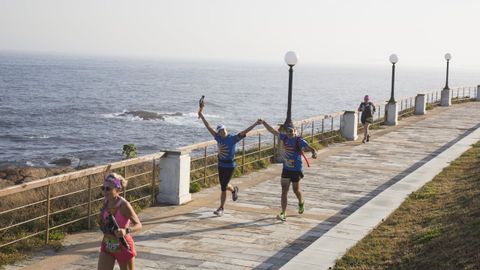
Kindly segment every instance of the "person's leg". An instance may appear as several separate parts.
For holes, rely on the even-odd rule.
[[[98,270],[113,270],[115,263],[115,258],[110,255],[102,251],[103,252],[100,252],[98,263]]]
[[[216,210],[214,212],[215,215],[222,216],[223,214],[223,209],[225,201],[226,196],[226,192],[228,183],[224,180],[226,179],[225,174],[225,168],[219,167],[218,168],[218,172],[219,180],[221,188],[220,203],[220,207]]]
[[[282,178],[281,181],[282,192],[281,197],[281,201],[282,213],[286,213],[288,193],[290,184],[290,178]]]
[[[292,182],[292,187],[295,194],[298,200],[299,204],[303,203],[304,199],[303,201],[303,194],[300,189],[300,182],[298,181],[294,182]]]
[[[367,122],[365,124],[365,137],[368,143],[370,135],[369,134],[369,128],[370,124],[371,123]]]
[[[220,179],[221,185],[221,191],[222,189],[221,196],[221,203],[220,208],[224,208],[225,202],[226,202],[227,190],[233,193],[234,189],[229,183],[233,174],[233,172],[234,168],[222,168],[222,179]]]
[[[363,125],[364,129],[364,137],[362,142],[365,142],[367,138],[368,132],[368,123],[365,122]]]
[[[126,262],[125,262],[120,263],[119,261],[120,270],[134,270],[135,266],[134,268],[134,262],[135,258],[133,257],[130,261]]]

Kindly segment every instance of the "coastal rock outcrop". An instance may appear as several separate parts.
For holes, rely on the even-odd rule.
[[[75,171],[75,169],[68,167],[41,168],[33,167],[25,167],[8,166],[4,167],[0,167],[0,189],[16,184],[21,184],[27,182],[44,178],[51,176],[62,174],[70,172]]]
[[[129,115],[135,117],[141,118],[143,120],[165,120],[166,115],[167,116],[181,116],[184,114],[177,112],[178,113],[167,114],[169,113],[163,114],[155,112],[141,110],[138,110],[134,111],[128,111],[121,114],[119,115],[121,116],[125,116]]]

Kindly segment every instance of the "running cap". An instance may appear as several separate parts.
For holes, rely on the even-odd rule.
[[[226,126],[222,124],[218,124],[220,125],[217,125],[216,130],[217,133],[224,129],[226,129]]]
[[[112,184],[116,187],[114,188],[122,189],[122,181],[114,176],[110,174],[111,175],[109,175],[105,178],[105,182],[113,183]]]

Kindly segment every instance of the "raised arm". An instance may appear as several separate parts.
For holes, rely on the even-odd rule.
[[[211,135],[215,137],[216,136],[216,132],[215,131],[210,125],[203,115],[204,114],[200,111],[199,110],[198,115],[201,119],[207,129],[211,134]]]
[[[273,135],[278,136],[279,136],[279,132],[269,125],[266,121],[259,119],[259,121],[261,121],[267,130],[273,134]]]
[[[247,133],[251,131],[254,127],[262,123],[262,122],[260,119],[258,120],[253,124],[244,130],[239,133],[239,135],[243,136],[242,137],[246,136]]]

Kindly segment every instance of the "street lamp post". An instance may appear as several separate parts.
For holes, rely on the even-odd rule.
[[[452,57],[450,53],[446,53],[444,57],[447,62],[446,75],[446,81],[444,89],[441,91],[441,95],[440,106],[450,106],[451,104],[451,92],[448,85],[449,73],[449,61],[450,61]]]
[[[288,51],[285,56],[285,60],[286,64],[290,67],[289,70],[289,76],[288,97],[288,101],[287,116],[284,125],[284,127],[293,127],[293,124],[291,118],[291,112],[292,96],[292,92],[293,72],[293,66],[297,64],[298,60],[298,58],[295,52],[291,51]]]
[[[446,72],[446,82],[445,86],[443,90],[449,90],[448,82],[449,76],[449,61],[450,61],[452,57],[450,53],[446,53],[445,56],[445,60],[447,61]]]
[[[394,91],[395,73],[395,65],[398,61],[398,58],[396,54],[391,54],[389,58],[389,59],[392,64],[392,71],[391,88],[391,95],[390,99],[388,103],[395,103],[394,95]]]
[[[389,60],[392,64],[392,69],[391,90],[391,94],[390,99],[386,105],[385,112],[385,124],[388,125],[397,125],[398,121],[398,107],[394,97],[394,93],[395,73],[395,65],[398,61],[398,58],[396,54],[391,54],[389,58]]]

